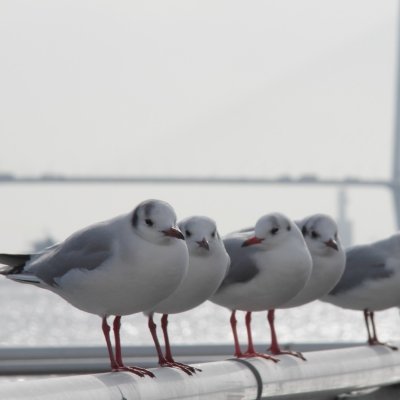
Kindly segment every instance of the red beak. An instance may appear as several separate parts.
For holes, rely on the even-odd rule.
[[[246,247],[252,245],[258,244],[262,242],[265,239],[261,239],[255,236],[252,237],[248,239],[243,242],[241,247]]]
[[[166,236],[173,237],[175,238],[184,240],[184,236],[180,230],[172,227],[171,228],[166,230],[162,231]]]

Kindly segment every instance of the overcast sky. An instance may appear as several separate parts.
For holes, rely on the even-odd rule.
[[[0,171],[22,174],[62,173],[69,174],[132,174],[265,175],[269,176],[315,174],[327,177],[351,176],[390,178],[394,111],[397,25],[397,3],[393,0],[297,0],[259,1],[227,0],[175,1],[1,0],[0,5],[0,122],[1,147]],[[391,204],[385,200],[385,227],[377,235],[393,231]],[[353,200],[353,208],[365,213],[376,204],[376,199],[361,197],[362,205]],[[277,194],[274,205],[283,204]],[[10,202],[17,196],[6,192]],[[311,194],[303,202],[309,202],[316,197]]]
[[[137,173],[256,174],[261,175],[315,173],[332,176],[357,175],[386,177],[390,170],[393,113],[397,10],[395,1],[364,0],[218,1],[89,1],[85,0],[35,1],[1,0],[0,5],[0,126],[2,138],[0,169],[17,173]]]

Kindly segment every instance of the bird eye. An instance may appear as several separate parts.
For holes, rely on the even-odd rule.
[[[213,231],[211,234],[212,238],[215,238],[216,234],[216,231]]]
[[[312,231],[311,233],[311,237],[314,239],[318,238],[319,236],[319,235],[316,231]]]
[[[145,219],[145,224],[146,222],[147,226],[152,227],[154,224],[152,220],[150,219]]]
[[[274,227],[276,228],[272,228],[270,231],[271,234],[274,235],[279,231],[279,228],[278,228]]]
[[[185,233],[186,237],[190,237],[192,234],[189,230],[185,230]]]

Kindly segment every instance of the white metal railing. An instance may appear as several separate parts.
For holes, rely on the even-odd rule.
[[[400,384],[400,352],[391,350],[382,346],[362,346],[347,348],[309,352],[305,353],[307,362],[288,356],[282,356],[278,365],[264,359],[254,359],[242,361],[230,360],[196,364],[203,371],[193,376],[187,376],[181,371],[168,368],[152,369],[157,378],[140,378],[128,373],[110,373],[39,379],[32,379],[21,382],[0,382],[0,399],[16,399],[67,400],[71,399],[90,400],[117,400],[221,399],[258,399],[262,398],[287,399],[332,399],[339,395],[357,390]],[[391,389],[400,398],[396,388]]]
[[[105,346],[79,347],[65,346],[67,347],[0,347],[0,375],[63,374],[92,373],[109,371],[109,360],[107,351]],[[233,345],[228,344],[224,345],[175,345],[173,349],[175,358],[179,361],[192,364],[223,360],[232,357],[233,351]],[[123,346],[123,356],[127,364],[134,364],[142,367],[149,368],[156,366],[156,354],[154,346]],[[310,343],[282,344],[282,348],[289,350],[293,348],[299,351],[308,351],[323,350],[335,348],[353,347],[361,343],[331,343]],[[266,345],[256,344],[256,349],[261,352],[265,349]]]

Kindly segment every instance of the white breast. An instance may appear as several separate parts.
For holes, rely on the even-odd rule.
[[[287,308],[300,306],[320,298],[330,292],[339,281],[344,271],[345,265],[345,255],[344,251],[338,251],[332,250],[330,256],[322,256],[314,255],[312,256],[313,264],[312,272],[310,277],[303,289],[293,298],[288,302],[282,305],[280,308]]]
[[[209,298],[219,287],[226,273],[229,263],[229,257],[224,248],[218,249],[211,255],[199,256],[190,256],[188,273],[178,288],[174,293],[154,307],[152,311],[160,313],[170,314],[182,312],[186,311],[198,306]]]
[[[259,311],[276,308],[291,299],[303,288],[310,276],[312,267],[311,257],[307,249],[303,243],[289,241],[286,246],[275,249],[257,253],[255,261],[260,271],[254,278],[246,282],[240,283],[233,283],[220,290],[212,299],[213,302],[231,309],[247,311]]]

